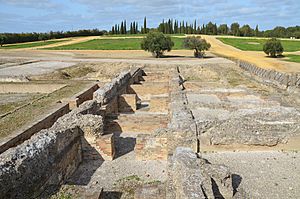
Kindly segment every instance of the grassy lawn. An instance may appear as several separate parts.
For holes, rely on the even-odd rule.
[[[268,40],[264,39],[252,39],[234,38],[216,38],[226,44],[230,45],[237,48],[241,50],[250,51],[262,51],[264,43]],[[284,50],[285,52],[289,52],[300,51],[300,41],[295,41],[281,40],[282,46],[283,44]]]
[[[18,44],[5,45],[1,47],[0,48],[1,49],[14,49],[25,48],[29,48],[43,46],[57,43],[65,41],[68,41],[66,40],[50,40],[48,41],[43,42],[45,41],[43,41],[27,43],[23,43],[22,45],[22,43]]]
[[[286,54],[288,55],[283,55],[289,59],[285,59],[285,61],[295,62],[300,63],[300,55]]]
[[[126,38],[122,39],[97,39],[84,42],[80,43],[62,46],[50,48],[48,49],[52,50],[141,50],[140,44],[142,40],[142,38]],[[173,36],[172,40],[175,44],[173,48],[174,50],[178,49],[182,49],[182,46],[183,38],[174,38]]]
[[[105,35],[102,37],[144,37],[148,34],[127,34],[125,35]],[[185,34],[164,34],[172,37],[175,36],[185,36]]]

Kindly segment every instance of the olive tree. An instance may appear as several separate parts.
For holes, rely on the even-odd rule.
[[[2,47],[5,42],[6,42],[7,38],[5,35],[0,34],[0,46]]]
[[[269,40],[264,44],[263,49],[263,51],[268,55],[272,57],[277,57],[278,55],[282,55],[282,54],[284,50],[282,45],[279,39],[278,41],[276,38],[273,38]]]
[[[142,40],[141,44],[141,48],[144,50],[152,53],[154,57],[158,58],[162,57],[165,51],[171,51],[171,50],[174,45],[174,43],[169,36],[165,36],[163,33],[159,32],[149,32],[146,37]]]
[[[198,58],[203,57],[205,53],[205,50],[209,50],[210,46],[211,47],[210,43],[209,43],[204,39],[203,39],[199,36],[189,36],[191,37],[186,37],[183,42],[183,47],[185,48],[194,50],[194,56]]]

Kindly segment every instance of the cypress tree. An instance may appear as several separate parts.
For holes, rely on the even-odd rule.
[[[147,21],[145,16],[144,21],[143,33],[146,34],[147,32]]]
[[[178,32],[178,24],[177,20],[175,20],[174,25],[174,33],[177,34]]]
[[[259,30],[258,25],[256,25],[255,32],[255,33],[256,38],[259,34]]]
[[[194,26],[193,33],[196,34],[197,24],[195,19],[194,24]]]
[[[136,24],[134,20],[133,25],[133,34],[135,34],[135,32]]]
[[[185,34],[188,34],[189,26],[187,21],[186,24],[185,28],[186,26],[185,30]]]
[[[127,33],[126,20],[124,22],[124,34],[128,34]]]
[[[131,21],[130,26],[130,34],[133,34],[133,26]]]
[[[136,22],[135,34],[138,34],[138,22]]]
[[[124,35],[124,25],[122,20],[121,24],[121,28],[120,26],[121,30],[120,29],[122,35],[123,33]]]
[[[199,34],[201,33],[200,26],[198,26],[196,33]]]
[[[115,34],[115,30],[113,25],[112,28],[112,29],[111,33],[114,34]]]

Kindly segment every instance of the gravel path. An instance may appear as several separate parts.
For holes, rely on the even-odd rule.
[[[47,73],[54,71],[58,69],[69,67],[75,65],[75,63],[67,62],[59,62],[55,61],[51,62],[50,61],[46,61],[44,62],[40,62],[22,65],[20,65],[4,68],[0,69],[0,76],[9,76],[7,77],[16,76],[22,76],[37,75]]]

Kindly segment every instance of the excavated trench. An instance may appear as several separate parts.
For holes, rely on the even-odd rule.
[[[117,198],[129,190],[123,190],[123,187],[120,188],[120,183],[125,180],[137,178],[135,183],[139,184],[155,182],[165,182],[167,179],[167,160],[164,158],[158,158],[159,154],[154,154],[157,158],[145,161],[136,154],[140,149],[137,145],[137,140],[139,136],[152,136],[157,130],[167,128],[170,120],[169,106],[170,102],[170,94],[171,90],[170,86],[171,72],[174,70],[161,70],[155,67],[145,67],[143,70],[143,75],[136,81],[132,84],[128,85],[125,92],[118,96],[117,102],[112,102],[107,105],[104,118],[104,133],[103,137],[113,137],[113,143],[101,148],[102,151],[109,150],[113,144],[113,160],[104,153],[99,156],[99,152],[92,149],[88,144],[83,149],[83,161],[72,177],[64,187],[70,191],[70,185],[81,185],[74,188],[84,197],[92,195],[98,195],[103,188],[102,195],[105,198]],[[158,144],[153,141],[153,145]]]

